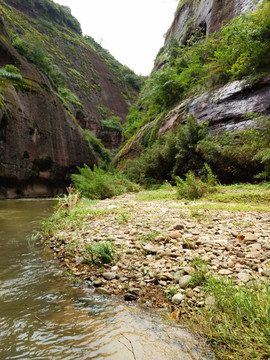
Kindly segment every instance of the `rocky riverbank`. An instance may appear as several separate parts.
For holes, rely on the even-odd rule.
[[[129,301],[138,301],[142,306],[168,309],[174,319],[190,317],[197,307],[211,307],[216,299],[204,291],[200,283],[201,279],[212,275],[232,279],[239,285],[249,284],[255,280],[270,281],[270,213],[251,211],[246,212],[219,210],[192,210],[182,201],[137,201],[137,194],[127,194],[116,198],[81,205],[80,210],[62,226],[55,228],[53,234],[46,236],[56,255],[74,275],[86,281],[97,293],[120,296]],[[113,261],[109,264],[91,263],[91,245],[106,243],[111,248]]]

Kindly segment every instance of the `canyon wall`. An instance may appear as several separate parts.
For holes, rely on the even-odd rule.
[[[254,0],[232,0],[228,1],[218,0],[181,0],[175,13],[175,16],[172,24],[166,35],[165,42],[165,46],[167,46],[172,38],[184,43],[196,29],[201,28],[205,34],[220,31],[223,26],[242,12],[249,11],[247,10],[254,11],[261,1],[261,0],[255,3]]]
[[[49,1],[32,0],[27,2],[20,0],[0,0],[0,70],[10,65],[15,66],[22,77],[21,81],[12,80],[11,74],[0,76],[0,198],[50,196],[63,192],[70,183],[70,174],[85,163],[92,167],[98,160],[95,151],[84,139],[84,130],[88,130],[103,141],[104,145],[112,151],[121,144],[121,133],[102,128],[102,121],[114,116],[124,124],[130,103],[136,100],[137,92],[125,82],[118,69],[121,65],[114,59],[114,67],[96,51],[94,41],[81,35],[79,24],[64,7]],[[55,85],[45,71],[46,66],[52,71],[52,75],[58,81],[57,76],[63,77],[63,85]],[[70,99],[64,98],[61,92],[63,87]],[[106,56],[110,55],[99,46]],[[60,17],[67,12],[67,18]],[[44,72],[42,65],[44,61]]]

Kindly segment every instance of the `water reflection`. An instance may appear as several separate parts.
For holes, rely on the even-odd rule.
[[[98,359],[133,360],[135,355],[137,360],[153,359],[158,360],[195,359],[207,359],[199,349],[197,342],[181,328],[162,323],[161,319],[149,313],[143,313],[135,307],[119,301],[92,294],[91,289],[73,286],[69,284],[60,277],[55,262],[47,251],[38,246],[26,240],[40,218],[46,216],[52,209],[54,202],[46,201],[13,201],[0,201],[0,337],[1,359],[74,360]],[[135,350],[132,354],[132,345]]]

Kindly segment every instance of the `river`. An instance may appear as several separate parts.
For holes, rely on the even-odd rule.
[[[49,250],[31,240],[31,234],[38,225],[39,221],[51,213],[55,202],[51,200],[2,200],[0,204],[0,360],[16,359],[25,360],[31,359],[40,360],[86,360],[90,359],[131,360],[178,360],[211,359],[210,355],[204,355],[204,349],[193,336],[188,333],[185,329],[162,320],[158,315],[140,310],[136,305],[113,299],[93,294],[91,289],[71,283],[65,276]]]

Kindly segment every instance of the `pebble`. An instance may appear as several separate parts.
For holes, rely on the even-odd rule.
[[[177,239],[181,237],[182,237],[182,233],[179,231],[171,231],[169,234],[169,236],[173,239]]]
[[[105,279],[109,281],[115,279],[116,277],[116,273],[114,272],[106,272],[101,275],[105,278],[103,279]]]
[[[250,279],[250,275],[248,273],[244,272],[241,272],[237,274],[237,278],[242,282],[245,283],[249,281]]]
[[[174,278],[176,282],[180,282],[178,281],[183,277],[185,273],[183,269],[178,271],[173,275],[173,279]]]
[[[96,287],[101,287],[102,285],[102,281],[100,280],[97,280],[93,281],[93,286]]]
[[[221,275],[229,275],[233,273],[231,270],[227,269],[221,269],[221,271],[220,269],[218,273]]]
[[[142,245],[143,250],[150,254],[156,254],[157,252],[157,248],[151,244],[147,243],[146,243]]]
[[[244,239],[243,239],[245,243],[248,243],[246,244],[257,242],[257,241],[259,237],[258,235],[250,233],[249,233],[245,235],[244,234]]]
[[[178,305],[179,304],[184,300],[185,296],[183,294],[179,293],[177,294],[172,297],[172,301],[173,303]]]
[[[179,279],[179,286],[183,289],[185,289],[188,285],[190,282],[192,278],[193,277],[189,275],[185,275]]]
[[[179,203],[164,202],[146,203],[142,206],[130,199],[136,195],[125,195],[124,204],[121,197],[110,200],[102,201],[95,205],[99,209],[109,209],[112,201],[115,206],[110,208],[125,208],[131,215],[127,224],[121,225],[115,221],[117,213],[109,213],[93,219],[88,224],[87,237],[81,237],[80,245],[72,264],[65,252],[65,245],[57,241],[53,245],[58,251],[58,257],[72,266],[72,271],[90,279],[92,285],[98,292],[106,295],[113,294],[123,295],[127,301],[135,301],[142,293],[144,304],[150,301],[154,308],[156,304],[155,294],[162,290],[176,288],[177,294],[171,299],[174,304],[183,304],[183,309],[188,302],[193,306],[213,306],[215,298],[205,295],[200,288],[192,289],[189,285],[194,271],[193,262],[194,258],[200,258],[208,262],[207,278],[214,273],[226,277],[232,277],[241,284],[246,284],[252,279],[270,277],[269,261],[270,257],[270,221],[263,213],[258,216],[252,214],[210,210],[206,212],[199,212],[204,216],[199,219],[195,217],[191,219],[189,210],[185,209],[179,210]],[[86,243],[90,245],[93,240],[102,241],[107,238],[112,238],[117,256],[113,267],[105,266],[102,274],[99,269],[94,273],[92,269],[88,270],[81,251]],[[149,233],[156,234],[153,241],[146,240]],[[72,240],[70,235],[70,240],[66,239],[65,244]]]

